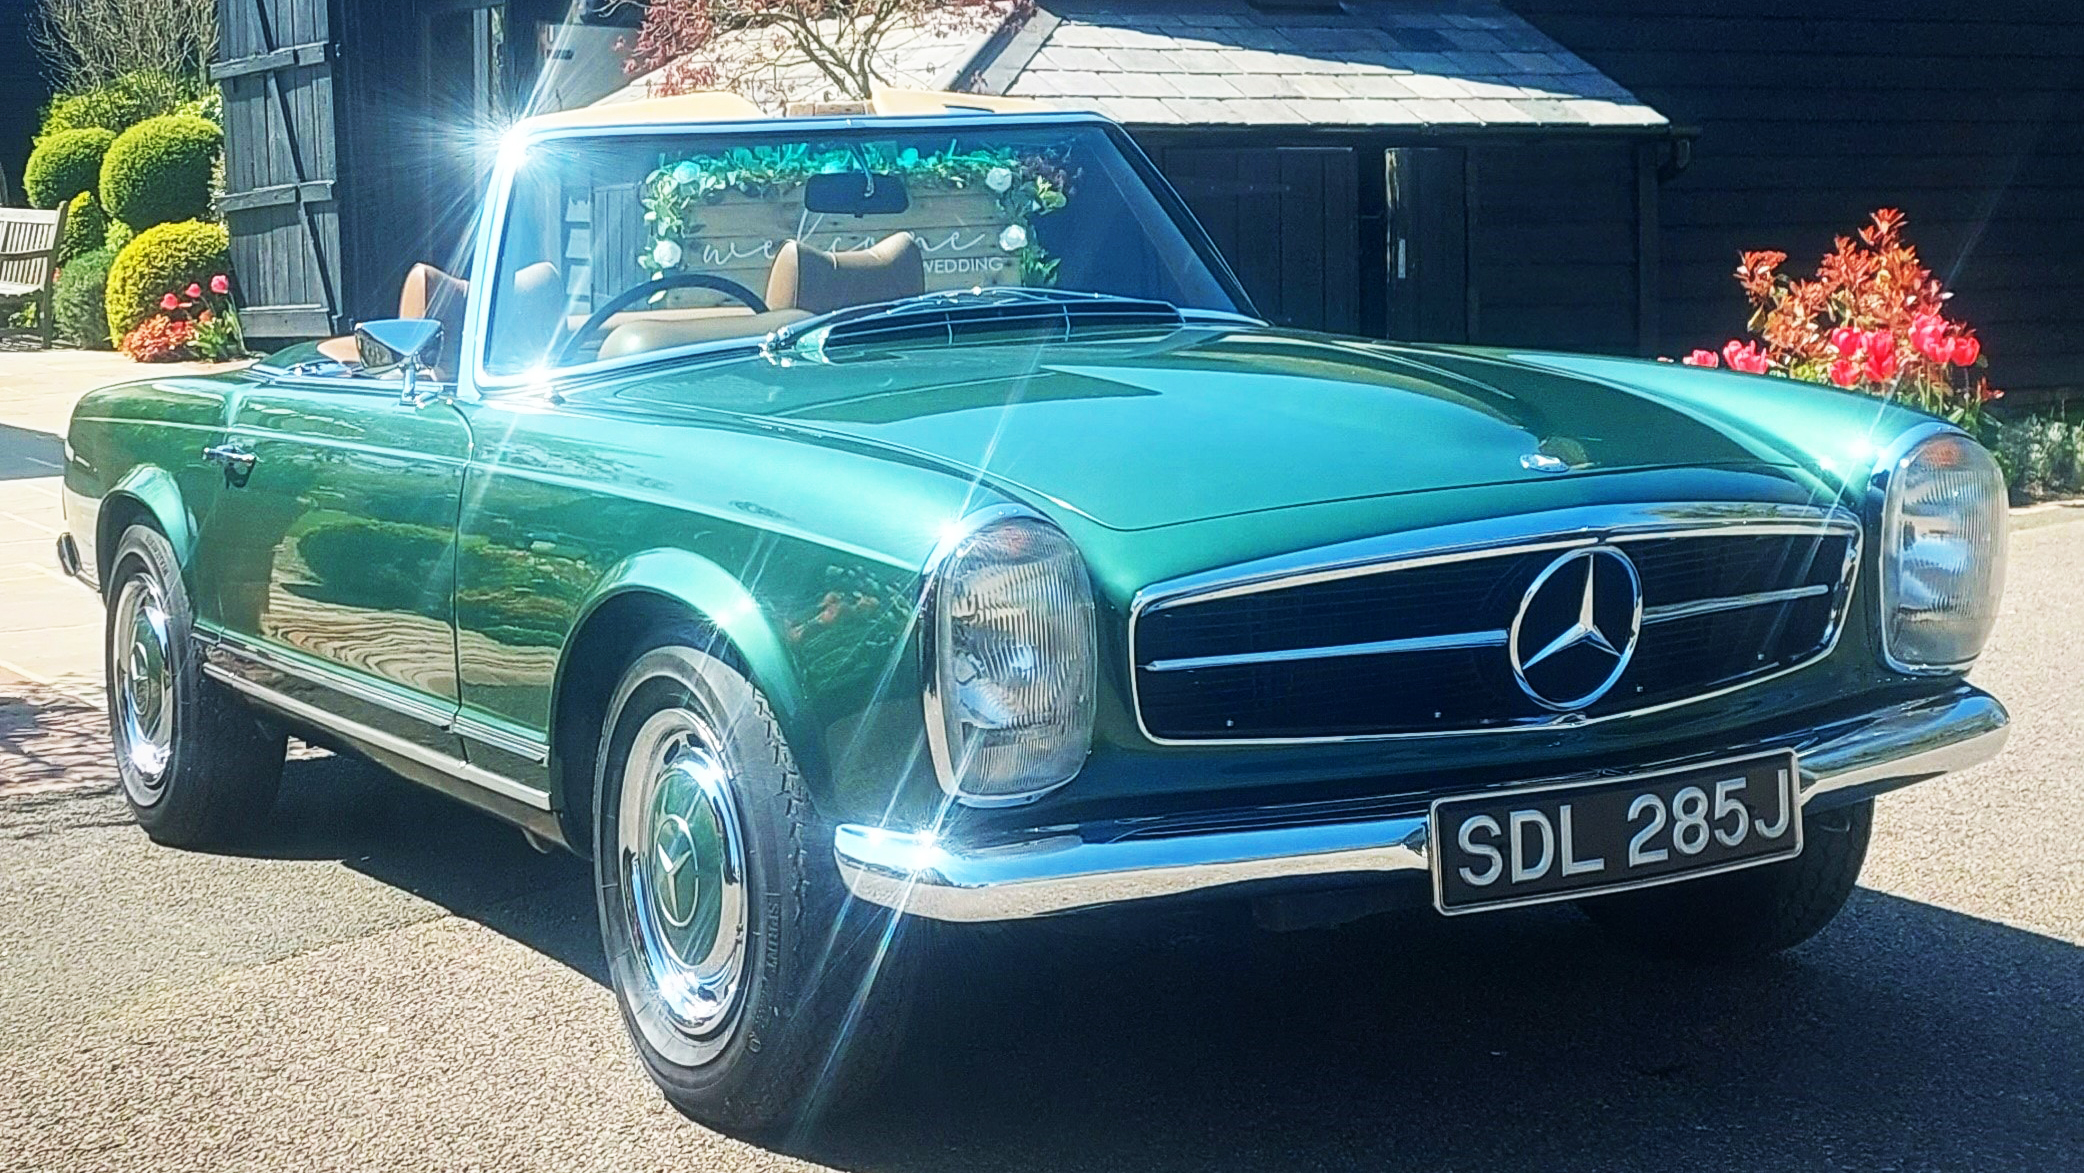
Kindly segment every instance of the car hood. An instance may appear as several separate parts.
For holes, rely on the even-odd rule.
[[[1422,491],[1674,466],[1788,464],[1788,453],[1677,398],[1499,352],[1372,343],[1271,330],[1188,328],[1159,341],[922,349],[838,362],[777,363],[763,358],[645,378],[615,395],[629,407],[730,411],[832,442],[855,442],[898,450],[1040,497],[1112,529],[1144,529],[1237,514]]]

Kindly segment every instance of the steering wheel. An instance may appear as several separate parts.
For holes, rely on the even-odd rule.
[[[620,292],[595,310],[559,351],[557,366],[572,365],[582,344],[603,326],[611,317],[636,303],[670,290],[681,288],[705,288],[726,294],[741,302],[756,314],[769,312],[762,298],[743,285],[724,277],[700,273],[679,273],[641,282]]]

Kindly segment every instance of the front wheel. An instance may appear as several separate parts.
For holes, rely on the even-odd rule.
[[[1818,933],[1840,912],[1856,885],[1869,844],[1873,810],[1872,799],[1804,817],[1802,854],[1790,860],[1686,882],[1585,900],[1580,906],[1596,922],[1628,944],[1649,953],[1702,962],[1752,961],[1798,945]]]
[[[805,1118],[829,1095],[857,1090],[893,1053],[909,969],[890,914],[847,902],[825,833],[823,838],[796,761],[764,697],[705,632],[693,627],[662,633],[627,669],[610,700],[596,766],[594,861],[598,910],[613,984],[639,1058],[672,1105],[700,1123],[755,1133]]]
[[[204,675],[192,632],[193,615],[172,545],[155,528],[135,524],[122,534],[111,563],[105,641],[108,714],[122,790],[136,819],[154,841],[180,847],[216,846],[245,837],[262,824],[272,808],[284,763],[287,735],[262,724],[236,695]]]

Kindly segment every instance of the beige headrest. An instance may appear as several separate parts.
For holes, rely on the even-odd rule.
[[[829,252],[789,240],[777,253],[770,272],[766,300],[770,309],[797,308],[813,314],[919,295],[924,292],[923,256],[910,232],[898,232],[867,249]]]

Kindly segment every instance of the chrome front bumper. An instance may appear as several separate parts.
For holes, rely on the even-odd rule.
[[[1025,841],[972,848],[941,842],[930,835],[843,824],[835,834],[835,856],[846,884],[857,898],[928,919],[958,922],[1002,921],[1197,892],[1260,881],[1350,877],[1360,882],[1396,874],[1426,875],[1426,815],[1423,811],[1399,817],[1148,837],[1096,839],[1070,827]],[[1798,742],[1805,809],[1819,800],[1846,802],[1984,762],[2000,750],[2008,733],[2008,714],[1994,697],[1966,686],[1949,696],[1908,702],[1818,728]]]

